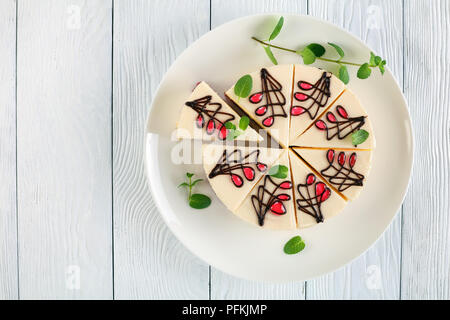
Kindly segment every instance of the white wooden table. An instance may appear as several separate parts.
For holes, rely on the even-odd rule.
[[[450,298],[450,207],[449,203],[450,79],[450,0],[363,0],[262,0],[0,0],[0,298],[7,299],[247,299],[364,299],[368,298],[383,299]],[[387,60],[403,89],[408,101],[415,131],[416,150],[414,171],[409,191],[401,211],[386,233],[367,253],[339,271],[305,283],[267,284],[240,280],[221,273],[193,256],[174,237],[165,225],[155,207],[146,184],[143,160],[143,136],[147,112],[160,79],[179,53],[200,36],[215,27],[234,18],[261,12],[279,12],[308,14],[328,20],[352,32]]]

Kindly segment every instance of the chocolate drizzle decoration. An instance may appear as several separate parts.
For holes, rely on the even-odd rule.
[[[331,75],[324,71],[318,81],[314,84],[304,81],[298,81],[297,86],[302,91],[294,92],[294,99],[299,102],[303,102],[303,105],[293,105],[291,108],[291,116],[298,116],[302,114],[307,113],[311,120],[315,119],[319,112],[320,108],[325,107],[327,103],[330,96],[330,89]],[[310,101],[309,105],[306,104]]]
[[[261,91],[250,95],[249,100],[252,104],[258,104],[264,100],[263,104],[258,106],[255,110],[255,114],[259,117],[263,117],[262,124],[266,127],[271,127],[275,121],[275,117],[282,117],[286,118],[287,114],[283,107],[286,103],[286,99],[282,92],[282,85],[266,70],[268,69],[263,68],[260,73],[261,83]]]
[[[336,116],[332,111],[327,112],[325,117],[325,121],[321,119],[315,122],[315,127],[322,131],[326,131],[327,140],[330,140],[337,136],[337,138],[341,140],[345,138],[349,135],[359,130],[365,123],[365,116],[353,117],[348,117],[348,114],[344,107],[339,104],[336,108]]]
[[[223,154],[215,166],[211,171],[208,176],[211,179],[220,175],[229,175],[232,182],[235,186],[239,188],[243,186],[245,181],[242,176],[243,175],[247,181],[253,181],[255,178],[255,169],[261,172],[267,171],[267,165],[259,161],[260,150],[255,150],[249,153],[245,156],[243,156],[241,150],[236,149],[231,152],[224,150]]]
[[[333,149],[329,149],[326,153],[326,155],[329,165],[326,169],[322,170],[321,173],[323,177],[327,178],[330,183],[336,186],[338,191],[342,192],[353,186],[363,186],[364,175],[361,174],[354,171],[353,168],[357,160],[357,156],[355,152],[351,153],[347,160],[345,152],[340,152],[336,159],[335,155],[335,151]]]
[[[200,98],[193,101],[189,101],[185,103],[188,107],[192,108],[198,114],[196,120],[196,124],[198,128],[205,128],[206,134],[211,135],[216,132],[220,140],[225,140],[227,136],[228,132],[225,126],[225,122],[231,121],[235,119],[234,115],[226,112],[220,111],[222,107],[221,103],[211,102],[212,98],[211,94]]]
[[[276,215],[282,215],[286,214],[287,210],[283,203],[283,202],[291,199],[290,195],[281,191],[284,190],[291,189],[292,185],[291,181],[287,180],[277,183],[267,174],[264,179],[263,185],[258,186],[256,195],[252,195],[251,198],[252,204],[258,219],[258,224],[263,227],[264,221],[267,213],[270,212]]]
[[[331,194],[331,190],[321,181],[316,182],[316,176],[310,172],[306,177],[304,184],[298,184],[297,187],[299,197],[296,201],[298,206],[298,209],[307,214],[315,218],[317,223],[323,222],[324,220],[321,209],[321,204],[329,198]]]

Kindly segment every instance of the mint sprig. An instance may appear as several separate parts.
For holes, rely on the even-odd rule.
[[[244,133],[247,128],[248,128],[250,120],[247,116],[242,116],[239,122],[239,129],[237,129],[236,125],[231,122],[227,122],[226,121],[225,126],[228,132],[227,135],[227,140],[233,140]]]
[[[289,240],[285,245],[283,249],[285,253],[290,255],[292,254],[296,254],[302,251],[306,246],[305,242],[303,240],[300,236],[295,236]]]
[[[253,80],[251,76],[247,74],[247,75],[242,76],[236,83],[234,87],[234,94],[240,98],[245,98],[249,96],[253,86]]]
[[[188,188],[188,202],[191,207],[195,209],[200,209],[207,208],[211,203],[211,199],[207,196],[206,195],[197,193],[193,194],[192,191],[193,187],[198,183],[204,180],[202,179],[197,179],[193,181],[192,182],[193,173],[186,173],[186,176],[188,180],[189,181],[181,183],[178,187],[184,187]]]
[[[348,72],[347,65],[358,67],[357,77],[361,79],[367,79],[371,74],[373,69],[378,68],[382,76],[385,72],[386,61],[372,52],[370,54],[369,61],[361,64],[342,60],[345,55],[343,48],[334,43],[328,42],[328,46],[329,44],[340,57],[337,59],[325,58],[326,48],[322,45],[318,43],[313,43],[309,44],[303,48],[295,50],[290,48],[283,47],[272,44],[271,41],[277,37],[281,31],[285,18],[281,17],[273,30],[270,36],[266,41],[253,37],[251,38],[263,46],[265,52],[274,65],[279,64],[271,48],[291,52],[301,56],[305,65],[312,64],[318,60],[334,63],[339,65],[338,74],[337,73],[338,78],[346,84],[350,81],[350,76]]]

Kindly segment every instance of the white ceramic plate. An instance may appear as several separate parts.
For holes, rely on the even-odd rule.
[[[271,15],[255,15],[231,21],[205,34],[181,54],[166,74],[155,96],[149,117],[146,145],[146,161],[148,177],[154,199],[162,216],[176,237],[191,251],[212,266],[225,272],[242,278],[269,281],[297,281],[309,279],[338,269],[366,251],[384,232],[400,207],[407,189],[413,161],[413,140],[411,123],[405,100],[397,83],[388,69],[383,77],[376,70],[368,80],[359,80],[355,78],[356,69],[349,70],[352,78],[349,86],[358,96],[366,109],[373,124],[377,142],[370,175],[360,197],[347,205],[343,212],[324,223],[308,229],[292,231],[278,231],[262,230],[239,219],[226,209],[205,181],[197,190],[212,197],[212,206],[203,210],[194,210],[189,207],[186,200],[186,191],[177,188],[187,171],[194,172],[200,177],[205,177],[201,164],[177,164],[172,161],[172,154],[179,143],[170,139],[182,106],[197,81],[206,80],[218,93],[223,93],[242,75],[271,64],[260,45],[250,39],[251,35],[266,39],[279,16]],[[285,15],[285,23],[281,33],[274,43],[288,47],[296,44],[300,47],[312,42],[334,42],[345,48],[346,59],[364,62],[369,56],[369,48],[349,33],[333,25],[308,16]],[[307,247],[298,255],[285,255],[282,249],[286,241],[299,233],[305,241]],[[294,54],[274,51],[280,63],[300,63],[301,59]],[[317,63],[313,65],[334,71],[335,65]]]

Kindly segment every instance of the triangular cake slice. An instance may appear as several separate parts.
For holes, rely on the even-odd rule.
[[[206,82],[200,82],[195,88],[182,109],[177,125],[177,139],[200,139],[206,141],[225,140],[229,132],[225,126],[225,122],[232,122],[237,128],[241,117],[215,92],[214,92]],[[239,136],[234,140],[249,141],[262,141],[263,139],[256,131],[249,127]]]
[[[352,201],[358,197],[365,183],[371,167],[371,160],[372,152],[361,150],[318,149],[300,148],[293,148],[296,152],[304,160],[319,174],[328,182],[333,189],[341,194],[345,198]]]
[[[292,182],[289,168],[288,169],[286,178],[279,178],[266,174],[246,197],[241,206],[233,212],[241,218],[246,221],[263,228],[283,230],[294,229],[297,227],[292,189]],[[279,159],[274,165],[281,165],[289,167],[288,151],[282,151],[284,152]]]
[[[250,95],[246,98],[239,98],[234,92],[234,86],[225,93],[227,97],[242,109],[257,123],[263,128],[282,146],[287,147],[289,140],[289,112],[291,96],[293,73],[293,65],[278,65],[273,67],[263,68],[250,74],[253,81],[253,86]]]
[[[294,191],[295,207],[297,215],[297,222],[300,228],[306,228],[325,221],[341,212],[347,203],[344,199],[328,186],[328,183],[315,173],[296,155],[294,151],[290,150],[289,153]]]
[[[317,68],[298,64],[294,66],[293,97],[290,112],[291,116],[290,125],[290,144],[307,129],[309,125],[327,109],[345,89],[345,84],[331,73]]]
[[[336,101],[330,109],[317,120],[314,123],[309,129],[294,141],[291,145],[309,147],[359,148],[362,149],[371,149],[375,148],[375,139],[371,123],[366,112],[353,92],[347,89]],[[356,146],[352,145],[352,134],[361,129],[366,131],[370,134],[363,143]]]
[[[237,209],[244,199],[254,186],[280,156],[283,150],[279,149],[269,149],[255,146],[251,147],[227,145],[205,144],[202,146],[203,158],[203,164],[205,172],[210,184],[217,196],[225,205],[229,210],[233,211]]]

